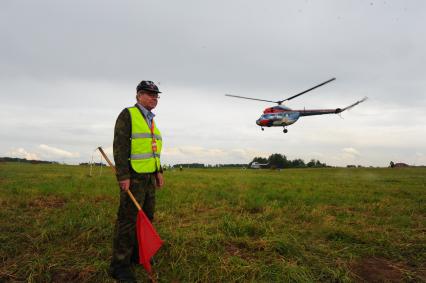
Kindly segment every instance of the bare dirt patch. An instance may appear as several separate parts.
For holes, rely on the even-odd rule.
[[[59,272],[55,272],[52,276],[52,282],[58,283],[61,282],[77,282],[81,281],[81,278],[79,278],[79,274],[74,272],[68,271],[61,271]]]
[[[104,195],[100,195],[95,197],[94,198],[94,202],[96,203],[103,202],[114,203],[116,200],[117,199],[111,196]]]
[[[243,259],[248,260],[253,259],[254,252],[255,253],[259,251],[264,251],[266,248],[266,243],[262,241],[257,241],[253,243],[241,242],[226,242],[224,245],[226,253],[232,256],[237,256]]]
[[[28,205],[29,207],[40,208],[60,208],[64,206],[66,202],[66,200],[60,197],[56,196],[40,196],[29,201]]]
[[[355,282],[402,282],[404,278],[404,274],[407,269],[403,264],[399,263],[394,263],[386,259],[374,257],[370,258],[364,258],[354,263],[351,267],[351,271],[355,274],[354,279]]]
[[[251,258],[251,254],[250,254],[248,245],[246,243],[242,242],[237,242],[235,243],[226,243],[225,245],[225,249],[228,254],[232,256],[237,256],[244,259],[249,259]]]
[[[253,214],[262,213],[266,210],[265,209],[264,207],[252,207],[250,208],[246,208],[245,210],[250,213]]]
[[[53,271],[52,279],[52,283],[74,282],[91,282],[91,278],[93,277],[94,273],[94,269],[92,268],[87,268],[80,271],[76,270],[58,270],[54,272]]]

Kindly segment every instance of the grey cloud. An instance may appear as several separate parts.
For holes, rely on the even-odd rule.
[[[292,90],[332,75],[364,77],[385,77],[393,75],[391,67],[384,72],[383,67],[394,62],[393,72],[413,67],[421,71],[420,65],[416,66],[415,57],[409,54],[421,54],[425,46],[425,41],[419,39],[416,14],[424,4],[420,2],[415,6],[376,3],[373,7],[365,3],[337,4],[333,1],[322,3],[308,2],[291,5],[280,1],[274,1],[265,5],[256,1],[212,2],[183,1],[167,3],[159,3],[151,1],[131,2],[115,2],[101,1],[60,3],[55,1],[28,2],[24,6],[9,2],[2,16],[4,27],[2,32],[7,44],[2,47],[3,60],[10,68],[4,69],[3,76],[23,74],[51,79],[55,77],[125,80],[150,74],[172,84],[183,85],[228,87],[242,85],[260,90],[274,90],[288,86]]]

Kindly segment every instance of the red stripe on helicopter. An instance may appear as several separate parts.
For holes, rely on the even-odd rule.
[[[270,121],[271,120],[265,119],[264,120],[260,120],[259,123],[260,126],[268,126],[268,125]]]

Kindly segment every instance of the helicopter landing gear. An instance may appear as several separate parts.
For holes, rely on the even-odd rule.
[[[264,129],[265,128],[261,127],[261,130],[264,131]]]
[[[283,133],[287,133],[288,131],[285,127],[283,130]]]

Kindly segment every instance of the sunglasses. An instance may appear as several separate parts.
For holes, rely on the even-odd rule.
[[[152,93],[146,92],[143,94],[145,94],[151,97],[151,98],[155,98],[159,99],[161,97],[156,93]]]

